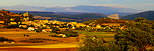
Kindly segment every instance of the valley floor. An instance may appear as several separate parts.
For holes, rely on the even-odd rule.
[[[22,29],[0,29],[0,37],[4,37],[6,38],[15,40],[15,43],[11,44],[9,43],[5,43],[1,42],[0,45],[0,51],[22,51],[20,50],[25,51],[53,51],[51,50],[56,51],[75,51],[77,49],[78,45],[82,40],[81,40],[85,35],[86,33],[90,34],[88,33],[95,35],[99,37],[104,37],[104,39],[109,41],[115,39],[113,38],[114,34],[115,33],[103,32],[87,32],[81,31],[83,32],[76,30],[79,34],[79,37],[70,37],[66,38],[52,37],[48,35],[52,35],[54,33],[44,32],[37,33],[33,31],[29,31]],[[42,43],[29,43],[19,42],[22,40],[27,39],[29,38],[43,38],[57,40],[55,41],[49,41]],[[24,37],[24,34],[26,34],[30,36],[31,37]],[[77,38],[79,38],[79,42],[78,40]]]

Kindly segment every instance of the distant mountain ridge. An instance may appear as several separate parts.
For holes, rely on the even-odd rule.
[[[26,11],[14,10],[8,10],[8,11],[16,13],[23,13],[27,12],[32,13],[45,14],[56,14],[67,15],[80,14],[85,13],[83,12],[53,12],[49,11],[51,12],[43,11]]]
[[[117,14],[124,16],[127,15],[133,14],[138,12],[142,10],[131,9],[129,8],[118,8],[114,7],[100,6],[93,6],[83,5],[71,7],[40,7],[28,6],[22,5],[18,5],[16,6],[8,6],[0,7],[2,9],[3,8],[11,10],[17,10],[32,11],[44,11],[59,12],[77,12],[92,13],[101,13],[106,15]]]
[[[81,22],[90,20],[94,19],[103,18],[101,17],[106,17],[106,15],[97,13],[86,13],[78,14],[68,15],[54,14],[42,14],[32,13],[32,15],[37,16],[41,16],[45,18],[45,17],[49,17],[47,18],[52,17],[48,20],[55,20],[67,22]],[[41,18],[35,18],[38,19],[43,19]]]
[[[80,22],[87,21],[92,19],[96,19],[104,17],[106,17],[106,15],[99,13],[85,13],[81,12],[83,13],[79,12],[50,12],[36,11],[20,11],[8,10],[8,11],[16,13],[23,13],[27,12],[32,15],[34,16],[34,18],[43,20],[46,19],[51,20],[55,20],[67,22]]]
[[[14,13],[23,13],[27,12],[32,13],[45,14],[56,14],[53,12],[49,12],[37,11],[21,11],[11,10],[7,10]]]
[[[143,17],[149,20],[154,20],[154,11],[147,11],[139,13],[126,16],[119,18],[122,19],[126,19],[133,20],[138,17]]]

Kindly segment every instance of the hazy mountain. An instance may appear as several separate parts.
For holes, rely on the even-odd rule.
[[[34,13],[30,13],[34,16],[38,16],[37,20],[38,19],[42,19],[44,16],[44,18],[47,17],[49,18],[50,17],[49,21],[50,20],[55,20],[69,22],[81,22],[90,20],[95,19],[102,18],[103,17],[107,17],[103,14],[97,13],[87,13],[75,14],[69,15],[55,14],[44,14]],[[42,16],[41,18],[39,17]]]
[[[55,14],[66,15],[70,15],[79,14],[86,13],[84,12],[52,12],[40,11],[21,11],[17,10],[19,11],[15,10],[8,10],[8,11],[16,13],[22,13],[29,12],[31,14],[35,14],[33,13],[38,14]],[[37,15],[36,14],[36,16],[37,16]]]
[[[72,15],[69,16],[75,17],[88,18],[95,18],[95,19],[99,18],[106,17],[106,15],[97,13],[84,13],[80,14],[76,14]]]
[[[35,17],[33,18],[40,19],[44,19],[55,20],[69,22],[75,22],[73,21],[77,22],[81,22],[93,19],[98,19],[99,18],[106,17],[106,15],[99,13],[87,13],[81,12],[83,13],[79,12],[50,12],[36,11],[20,11],[8,10],[8,11],[16,13],[22,13],[29,12],[29,14],[31,14]]]
[[[72,9],[84,11],[96,13],[102,13],[106,15],[117,14],[123,15],[126,14],[126,15],[129,14],[134,13],[140,10],[131,9],[127,8],[120,8],[112,7],[98,6],[89,6],[83,5],[81,6],[72,7]]]
[[[138,17],[143,17],[149,20],[154,20],[154,11],[147,11],[139,13],[126,16],[120,18],[122,19],[126,19],[133,20]]]
[[[31,14],[35,14],[33,13],[38,14],[57,14],[53,12],[51,12],[39,11],[21,11],[11,10],[7,10],[14,13],[22,13],[29,12]]]
[[[18,5],[16,6],[10,6],[0,7],[1,8],[3,8],[13,10],[24,10],[28,11],[26,10],[31,11],[46,11],[50,12],[48,11],[57,12],[74,12],[78,13],[76,12],[82,13],[80,12],[89,13],[101,13],[106,15],[117,14],[124,16],[124,15],[128,15],[136,13],[139,11],[140,11],[142,10],[138,10],[127,8],[120,8],[114,7],[100,6],[91,6],[83,5],[71,7],[40,7],[28,6],[22,5]]]

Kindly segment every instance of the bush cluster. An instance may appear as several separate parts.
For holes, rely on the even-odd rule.
[[[22,40],[19,42],[23,42],[34,43],[42,43],[46,41],[54,41],[51,39],[39,38],[31,38],[26,40]]]
[[[2,37],[0,37],[0,42],[7,41],[14,41],[14,40]]]

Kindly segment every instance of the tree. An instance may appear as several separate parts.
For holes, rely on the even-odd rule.
[[[5,11],[3,8],[2,11]]]
[[[152,21],[149,21],[143,18],[144,19],[136,19],[139,21],[132,21],[124,23],[123,25],[126,25],[127,29],[118,31],[118,32],[115,36],[115,41],[107,43],[102,42],[102,40],[97,39],[93,40],[91,36],[86,36],[86,37],[82,43],[81,43],[79,51],[141,51],[150,50],[148,49],[146,48],[151,46],[152,47],[154,44],[154,29],[152,28],[153,26],[151,22]],[[150,49],[152,51],[153,50],[152,48]]]
[[[68,30],[68,29],[64,31],[61,31],[61,33],[66,35],[68,37],[77,37],[78,36],[77,32],[75,32],[71,30]]]
[[[52,30],[53,33],[59,33],[56,31],[60,31],[60,29],[55,27],[53,27]]]
[[[41,32],[42,30],[43,29],[40,28],[36,29],[36,32]]]
[[[121,46],[121,49],[123,45],[124,46],[126,51],[127,50],[129,49],[128,46],[131,45],[132,45],[138,48],[142,48],[146,45],[149,44],[153,44],[154,40],[152,39],[154,39],[154,35],[152,35],[152,34],[147,32],[140,29],[132,28],[128,28],[128,30],[124,31],[121,32],[116,35],[115,34],[115,38],[117,42],[117,44]]]
[[[14,41],[14,40],[2,37],[0,37],[0,42],[7,41]]]
[[[123,31],[121,31],[115,35],[115,38],[117,42],[115,43],[120,46],[122,47],[120,48],[124,48],[124,51],[126,50],[126,51],[132,48],[128,47],[131,46],[135,47],[139,50],[147,50],[142,48],[145,48],[146,45],[154,45],[154,34],[152,33],[153,29],[152,28],[152,24],[149,24],[148,21],[147,23],[145,18],[137,18],[136,22],[131,22],[124,24],[127,25],[127,29]]]
[[[86,36],[83,42],[79,45],[80,47],[79,51],[105,51],[109,49],[107,48],[104,46],[103,47],[104,43],[101,41],[97,40],[93,40],[93,37],[91,36]]]
[[[20,17],[16,16],[15,18],[15,22],[19,25],[20,19]]]
[[[30,21],[34,21],[35,19],[35,17],[34,19],[32,15],[30,15],[28,16]]]
[[[139,18],[135,18],[135,21],[140,22],[146,20],[148,20],[142,17],[137,17]]]
[[[4,15],[4,19],[2,20],[4,20],[4,24],[8,26],[8,25],[10,22],[10,16],[6,15]]]
[[[68,24],[68,28],[72,28],[72,25],[70,24]]]
[[[92,38],[95,37],[91,35],[87,35],[87,37],[86,35],[83,41],[83,43],[82,41],[79,45],[79,48],[80,46],[79,51],[121,51],[121,48],[118,48],[120,47],[113,42],[115,41],[107,43],[106,43],[101,39],[95,38],[97,39]]]

